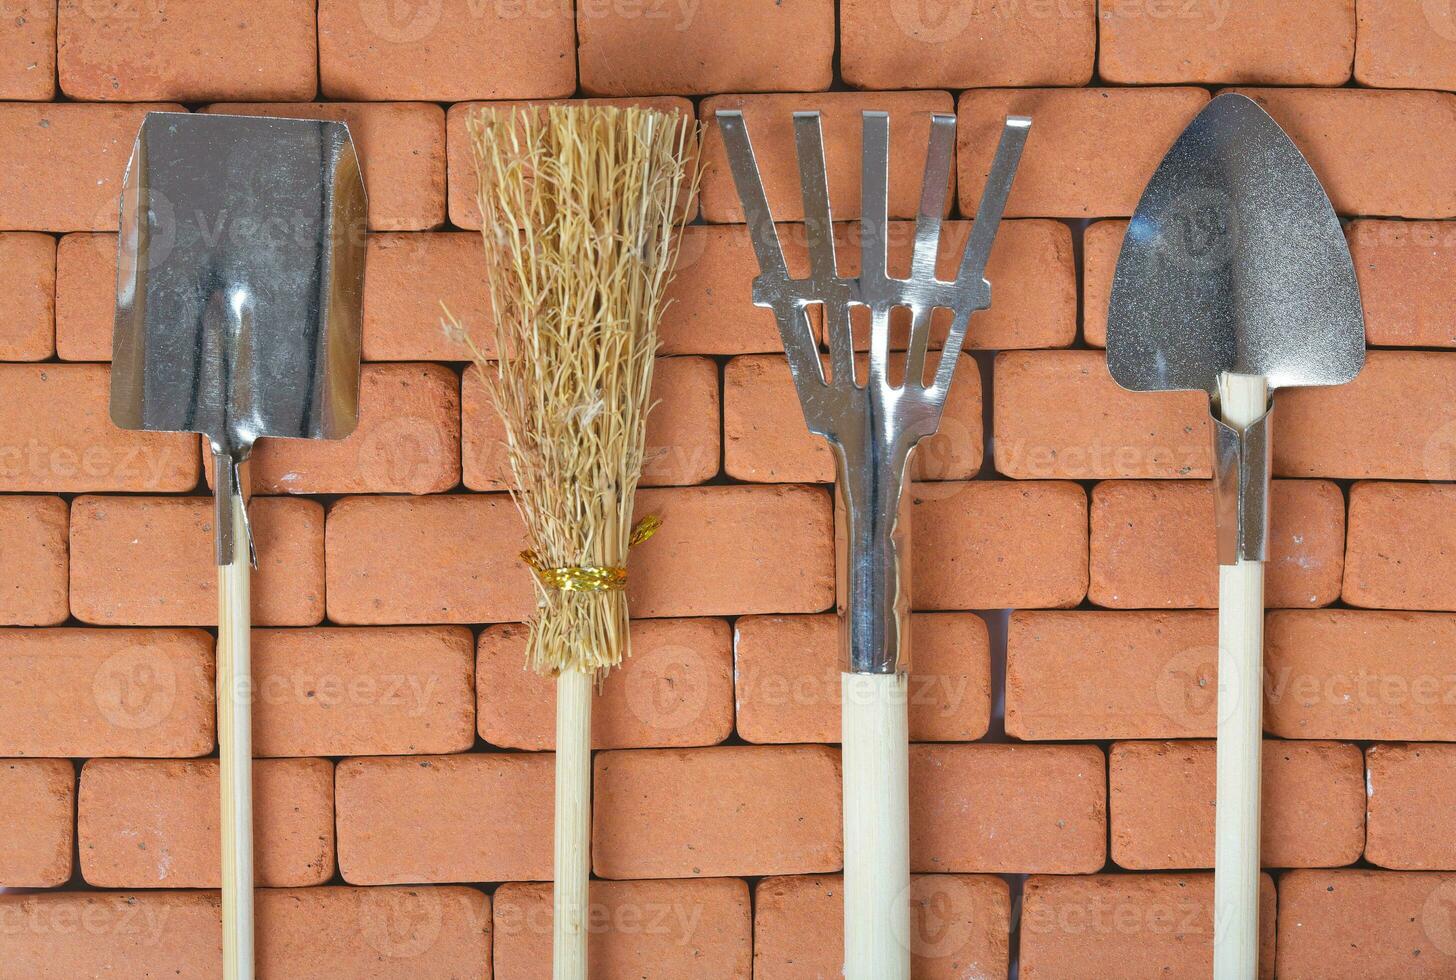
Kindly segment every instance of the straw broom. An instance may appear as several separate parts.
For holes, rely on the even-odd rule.
[[[591,784],[591,698],[593,685],[629,653],[629,623],[625,589],[629,548],[656,529],[652,518],[633,526],[633,502],[642,466],[658,325],[678,246],[674,231],[683,200],[691,192],[690,161],[695,128],[679,116],[634,107],[554,106],[478,112],[466,123],[476,167],[487,277],[495,323],[495,363],[447,313],[446,330],[467,346],[504,425],[506,447],[515,482],[513,496],[524,521],[530,548],[521,556],[534,572],[538,603],[529,627],[527,664],[557,678],[555,873],[553,909],[553,972],[557,980],[585,980]]]

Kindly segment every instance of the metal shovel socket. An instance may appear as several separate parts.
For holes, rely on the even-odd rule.
[[[1268,412],[1241,430],[1219,420],[1220,381],[1226,375],[1264,376],[1270,392],[1280,387],[1342,384],[1353,379],[1364,363],[1365,338],[1361,300],[1351,257],[1338,217],[1309,163],[1276,122],[1251,98],[1232,92],[1213,99],[1179,136],[1148,183],[1128,227],[1115,272],[1108,313],[1107,362],[1114,380],[1131,390],[1204,390],[1214,410],[1215,485],[1220,564],[1266,559],[1271,416]]]
[[[939,280],[935,270],[955,143],[956,117],[937,113],[932,120],[909,275],[902,279],[887,272],[889,117],[884,111],[862,113],[861,273],[842,277],[837,268],[819,112],[795,112],[794,122],[809,258],[809,276],[797,280],[788,273],[742,113],[724,110],[716,116],[761,271],[753,286],[754,304],[774,310],[807,427],[830,443],[836,457],[839,505],[837,554],[844,670],[853,673],[890,674],[907,671],[909,648],[909,536],[901,505],[910,454],[921,439],[936,433],[972,313],[990,306],[991,292],[983,273],[1031,122],[1022,116],[1007,118],[955,280]],[[889,366],[890,316],[897,307],[909,310],[911,323],[902,382],[891,382]],[[867,309],[870,325],[867,377],[863,384],[855,379],[851,310]],[[932,314],[937,308],[951,312],[949,331],[929,381],[926,373]],[[813,305],[823,306],[830,370],[826,377],[807,311]]]
[[[122,190],[110,411],[114,423],[125,429],[201,433],[209,440],[215,464],[215,540],[217,565],[231,564],[234,537],[233,500],[241,500],[239,469],[258,437],[339,439],[357,427],[366,205],[359,163],[345,123],[208,114],[156,112],[145,116],[126,170]],[[245,510],[241,509],[251,557],[257,563]]]

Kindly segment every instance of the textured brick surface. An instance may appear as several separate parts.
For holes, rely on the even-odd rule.
[[[1347,236],[1359,281],[1369,343],[1376,345],[1450,347],[1456,345],[1456,283],[1441,273],[1456,260],[1456,223],[1428,221],[1395,221],[1364,219],[1351,222],[1347,227]]]
[[[7,361],[36,361],[48,359],[55,351],[56,240],[50,236],[37,233],[0,233],[0,302],[4,302],[7,313],[0,325],[0,359]]]
[[[838,742],[840,738],[841,657],[837,616],[825,615],[743,617],[737,620],[734,641],[737,732],[745,740],[758,743]],[[962,613],[919,613],[912,615],[907,710],[912,741],[967,741],[981,738],[988,731],[991,706],[991,671],[988,630],[981,617]]]
[[[1132,870],[1213,868],[1215,799],[1215,744],[1205,741],[1117,742],[1109,753],[1111,856],[1116,865]],[[1331,742],[1286,742],[1269,740],[1263,746],[1261,863],[1266,867],[1339,867],[1359,859],[1365,840],[1365,796],[1363,759],[1358,746]]]
[[[1456,487],[1445,484],[1406,484],[1371,482],[1355,484],[1350,491],[1349,513],[1350,533],[1347,544],[1343,597],[1350,605],[1383,608],[1456,610],[1456,541],[1456,525],[1451,522],[1451,503],[1456,500]]]
[[[918,875],[911,878],[911,975],[928,980],[947,980],[964,977],[1003,977],[1007,975],[1011,903],[1007,883],[992,876],[952,875]],[[769,877],[760,881],[754,891],[754,976],[763,980],[784,980],[801,977],[834,977],[843,973],[843,908],[842,877],[835,875]]]
[[[37,888],[53,887],[67,882],[72,874],[76,796],[76,774],[72,762],[62,759],[0,759],[0,822],[10,829],[0,840],[0,887]]]
[[[1440,3],[1410,3],[1399,0],[1359,0],[1356,10],[1358,19],[1358,39],[1354,67],[1355,80],[1361,85],[1390,88],[1417,88],[1456,89],[1456,11]]]
[[[1364,851],[1366,859],[1377,866],[1402,870],[1456,870],[1456,843],[1447,831],[1453,818],[1453,803],[1456,799],[1456,745],[1414,742],[1413,744],[1372,745],[1366,752],[1368,807],[1368,832]]]
[[[603,681],[591,714],[596,749],[711,745],[726,740],[734,725],[734,658],[731,628],[725,621],[713,619],[636,620],[631,627],[632,655]],[[526,649],[525,627],[508,624],[485,629],[479,637],[476,676],[478,731],[483,740],[504,748],[539,750],[554,749],[555,733],[555,680],[522,668]]]
[[[250,99],[304,100],[316,93],[317,54],[314,33],[314,5],[306,0],[197,0],[183,5],[116,0],[60,0],[58,63],[61,92],[76,101],[101,101]]]
[[[0,496],[0,626],[47,626],[62,623],[69,614],[68,585],[68,535],[69,507],[62,498],[53,496]]]
[[[1212,608],[1217,607],[1218,567],[1212,486],[1208,482],[1112,481],[1096,485],[1091,498],[1091,583],[1088,597],[1096,604],[1114,608]],[[1341,585],[1344,502],[1338,487],[1327,481],[1274,481],[1270,495],[1269,557],[1266,568],[1265,601],[1268,607],[1326,606],[1338,597]]]
[[[362,356],[370,361],[461,360],[468,359],[460,344],[446,336],[441,326],[442,305],[468,329],[474,339],[488,352],[493,350],[489,293],[480,277],[463,273],[478,268],[483,252],[479,235],[462,232],[377,233],[368,238],[362,333]]]
[[[60,359],[68,361],[110,361],[115,305],[116,234],[112,233],[83,233],[66,234],[55,244],[55,351]]]
[[[81,771],[77,833],[82,875],[92,886],[108,888],[220,888],[219,776],[217,760],[126,760],[98,759],[89,761]],[[334,872],[333,764],[323,759],[259,760],[253,771],[256,852],[254,861],[256,880],[259,886],[297,886],[323,884]]]
[[[1211,973],[1213,932],[1213,874],[1100,875],[1088,877],[1035,876],[1027,880],[1023,896],[1020,955],[1021,975],[1029,980],[1066,980],[1070,978],[1200,976]],[[1260,884],[1260,979],[1274,978],[1276,888],[1266,875]]]
[[[748,885],[737,878],[699,880],[592,881],[590,887],[588,918],[588,955],[592,970],[602,976],[708,976],[730,980],[747,980],[751,973],[752,917]],[[541,980],[551,977],[551,885],[510,883],[493,893],[493,966],[497,976]]]
[[[0,100],[44,100],[55,95],[57,15],[57,6],[54,0],[19,0],[8,7],[5,31],[0,34]]]

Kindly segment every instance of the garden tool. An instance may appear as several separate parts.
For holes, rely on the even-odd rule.
[[[795,280],[788,273],[743,117],[738,111],[719,111],[717,117],[761,271],[753,286],[754,304],[774,310],[808,429],[829,441],[837,463],[837,554],[843,671],[841,688],[844,830],[845,976],[851,980],[895,980],[909,977],[908,745],[906,675],[909,664],[909,525],[903,502],[909,456],[919,441],[936,432],[972,313],[990,306],[991,294],[984,270],[1031,120],[1007,118],[957,276],[952,282],[937,279],[935,268],[955,141],[955,116],[933,115],[909,275],[902,280],[887,274],[889,119],[887,112],[862,113],[861,273],[855,278],[838,275],[819,113],[796,112],[794,122],[809,258],[809,277]],[[903,307],[910,313],[910,333],[902,379],[895,384],[889,372],[891,311]],[[851,310],[867,310],[870,324],[868,362],[864,381],[855,380]],[[938,359],[927,373],[931,316],[936,308],[950,311],[950,328]],[[830,372],[823,369],[807,308],[822,303]]]
[[[1339,221],[1315,173],[1286,134],[1255,101],[1232,92],[1212,100],[1180,135],[1149,181],[1127,230],[1115,273],[1108,318],[1107,359],[1112,376],[1124,387],[1137,391],[1200,390],[1209,393],[1214,416],[1214,489],[1219,569],[1219,636],[1213,976],[1219,980],[1252,980],[1257,971],[1262,720],[1263,571],[1268,549],[1272,392],[1281,387],[1343,384],[1354,378],[1364,362],[1364,324],[1354,268]]]
[[[343,123],[154,111],[144,118],[123,180],[111,392],[111,419],[123,429],[202,433],[210,444],[215,471],[214,541],[218,574],[217,714],[220,772],[224,976],[253,977],[253,883],[251,782],[250,567],[257,564],[238,471],[259,436],[342,439],[357,424],[366,198],[349,129]]]

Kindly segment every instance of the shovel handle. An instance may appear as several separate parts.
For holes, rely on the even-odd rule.
[[[238,533],[232,536],[232,562],[218,566],[219,607],[217,657],[217,713],[220,773],[223,951],[225,980],[251,980],[254,976],[254,879],[252,817],[251,680],[250,647],[250,554],[247,534]],[[244,505],[240,494],[230,494],[233,527],[245,528]]]
[[[1213,977],[1217,980],[1254,980],[1258,970],[1260,855],[1264,566],[1260,561],[1240,558],[1236,564],[1219,565],[1219,670],[1216,763],[1215,870]],[[1261,418],[1267,410],[1267,379],[1257,376],[1225,375],[1221,382],[1220,406],[1223,422],[1240,430]]]

